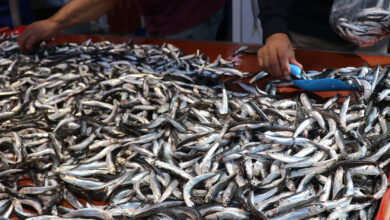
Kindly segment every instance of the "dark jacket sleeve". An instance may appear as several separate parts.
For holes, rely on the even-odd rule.
[[[271,35],[275,33],[284,33],[288,34],[287,18],[289,9],[294,0],[259,0],[259,16],[261,23],[263,31],[263,43]]]

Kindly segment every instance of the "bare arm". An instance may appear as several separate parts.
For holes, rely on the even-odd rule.
[[[114,7],[118,0],[72,0],[58,11],[55,15],[47,19],[35,22],[30,25],[22,32],[18,38],[19,49],[23,52],[29,52],[33,50],[33,45],[42,41],[50,39],[55,34],[60,30],[81,24],[86,23],[95,19],[101,16]]]
[[[89,22],[98,18],[114,7],[118,0],[72,0],[62,8],[54,15],[49,19],[58,25],[59,29],[62,29],[70,27]]]

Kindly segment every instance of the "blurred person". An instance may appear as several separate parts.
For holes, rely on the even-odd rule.
[[[151,37],[157,37],[183,39],[202,40],[214,40],[216,36],[219,25],[223,17],[222,10],[226,0],[215,0],[211,1],[199,0],[133,0],[135,4],[140,10],[144,18],[146,30]],[[73,0],[68,3],[55,14],[47,19],[35,22],[30,25],[22,32],[18,38],[19,47],[22,52],[31,52],[36,44],[42,41],[51,39],[55,34],[64,29],[89,22],[96,19],[104,14],[114,7],[118,0]]]

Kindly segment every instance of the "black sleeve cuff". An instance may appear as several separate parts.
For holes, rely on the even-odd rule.
[[[283,33],[288,34],[288,27],[285,18],[277,16],[273,16],[275,17],[269,17],[264,23],[262,20],[263,38],[263,43],[265,44],[266,39],[271,35],[277,33]]]

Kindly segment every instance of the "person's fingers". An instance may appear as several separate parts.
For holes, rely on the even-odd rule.
[[[263,68],[264,66],[264,62],[262,57],[258,57],[258,61],[259,67]]]
[[[29,30],[27,28],[26,30],[22,32],[19,36],[17,40],[19,45],[19,48],[23,54],[26,50],[25,45],[26,44],[26,40],[27,40],[30,34]]]
[[[35,44],[50,37],[52,32],[54,31],[52,25],[46,20],[41,21],[35,22],[31,24],[19,35],[18,40],[19,47],[22,53],[30,52],[33,51],[34,47]]]
[[[36,38],[34,34],[33,34],[29,36],[25,43],[25,50],[28,52],[32,52],[33,50],[33,48],[35,44],[39,39]]]
[[[23,51],[23,49],[24,37],[23,39],[21,35],[19,35],[17,39],[18,44],[20,51],[24,52]]]
[[[277,77],[281,77],[282,75],[282,71],[281,71],[279,59],[277,50],[279,49],[275,48],[271,48],[273,49],[269,50],[269,54],[268,63],[269,67],[274,75]]]
[[[303,68],[302,64],[301,64],[296,60],[295,53],[294,49],[293,49],[291,45],[290,49],[290,53],[289,60],[290,63],[295,65],[301,68],[301,69]]]
[[[258,63],[259,67],[263,68],[264,66],[263,56],[262,49],[259,49],[257,55]]]
[[[29,51],[28,47],[27,49],[27,44],[30,38],[34,35],[36,35],[37,30],[34,29],[34,25],[28,27],[24,30],[20,36],[20,48],[23,54],[24,53],[30,52]]]
[[[277,51],[281,68],[281,70],[283,77],[288,77],[290,75],[289,60],[289,54],[287,53],[283,50],[279,50]]]
[[[262,55],[263,63],[263,67],[264,71],[265,71],[272,74],[272,72],[269,67],[269,56],[268,51],[263,51],[263,57]]]
[[[295,56],[293,57],[291,57],[289,61],[290,63],[295,65],[301,68],[302,69],[303,69],[303,65],[298,62],[295,58]]]

